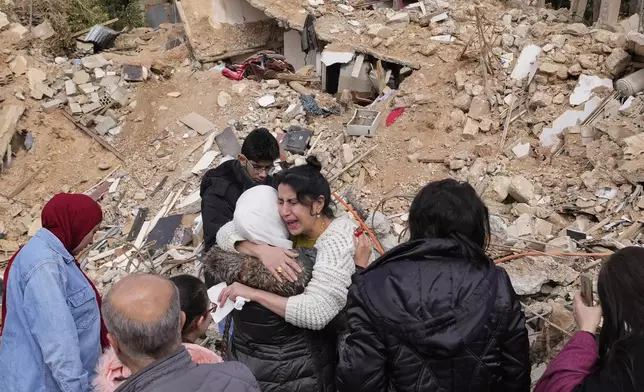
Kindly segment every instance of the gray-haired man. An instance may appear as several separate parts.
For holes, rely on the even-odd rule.
[[[227,392],[261,392],[256,379],[246,366],[238,362],[198,365],[192,361],[190,355],[181,343],[181,330],[186,316],[181,310],[178,290],[170,280],[154,275],[130,275],[116,283],[104,300],[102,310],[106,325],[109,331],[108,338],[118,358],[133,373],[115,392],[200,392],[204,391]]]

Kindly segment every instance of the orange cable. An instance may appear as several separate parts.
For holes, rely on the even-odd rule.
[[[349,204],[345,202],[342,198],[338,196],[336,192],[333,192],[332,195],[350,212],[369,236],[372,241],[376,247],[380,254],[385,254],[384,250],[379,242],[363,220],[359,216]]]
[[[579,253],[557,252],[548,253],[544,252],[526,252],[524,253],[515,254],[502,257],[494,261],[496,265],[497,264],[528,256],[570,256],[577,257],[581,256],[590,257],[604,257],[609,256],[613,254],[612,252],[596,253]]]

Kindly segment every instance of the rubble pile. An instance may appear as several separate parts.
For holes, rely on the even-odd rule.
[[[376,153],[422,169],[436,179],[448,176],[471,183],[490,208],[490,253],[508,273],[524,305],[530,331],[534,381],[574,327],[570,306],[581,272],[597,273],[602,257],[619,248],[642,243],[644,199],[644,140],[640,116],[644,107],[644,72],[635,72],[644,50],[644,35],[637,32],[637,15],[612,26],[591,27],[579,22],[565,9],[534,8],[520,5],[513,9],[462,2],[427,0],[396,11],[384,6],[361,10],[343,1],[307,0],[303,8],[318,18],[334,16],[329,34],[351,31],[368,43],[349,53],[352,63],[341,61],[343,71],[378,94],[369,105],[351,87],[328,95],[320,80],[300,83],[263,76],[253,81],[221,64],[200,70],[186,58],[181,58],[183,71],[222,74],[233,81],[214,91],[217,117],[225,118],[226,127],[216,127],[212,108],[188,105],[145,141],[152,155],[144,156],[146,170],[101,163],[105,177],[86,192],[104,205],[106,230],[97,234],[98,240],[81,259],[89,275],[103,292],[124,275],[135,271],[168,274],[196,272],[202,239],[199,188],[202,173],[238,153],[243,138],[256,127],[267,127],[280,142],[281,154],[277,170],[305,163],[306,155],[316,154],[332,187],[374,233],[385,251],[406,240],[407,209],[419,184],[399,184],[389,190],[366,186],[386,174],[390,162],[369,156]],[[58,58],[39,68],[25,52],[4,51],[8,72],[0,69],[0,85],[27,81],[14,95],[27,106],[36,102],[46,116],[62,107],[79,127],[86,127],[97,140],[117,145],[134,123],[144,123],[145,114],[135,114],[137,87],[153,80],[160,85],[180,67],[159,62],[150,67],[115,61],[80,45],[83,55],[73,59]],[[20,223],[20,235],[37,231],[40,205],[28,206],[14,202],[9,216]],[[430,83],[424,71],[433,72],[439,68],[448,68],[451,80]],[[131,37],[119,36],[121,43],[146,41],[152,32],[137,32]],[[187,89],[160,93],[164,98],[185,99]],[[19,107],[5,113],[14,128],[22,112]],[[174,108],[152,103],[155,113],[167,113]],[[398,78],[391,73],[407,75],[418,70],[419,77]],[[389,73],[376,68],[391,59]],[[400,63],[400,44],[410,53]],[[173,45],[184,45],[181,37],[173,36]],[[341,202],[337,203],[338,212],[346,212]],[[419,128],[415,134],[401,128]],[[384,56],[389,49],[399,56]],[[0,251],[12,245],[0,243]]]

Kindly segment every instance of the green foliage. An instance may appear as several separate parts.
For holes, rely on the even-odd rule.
[[[70,9],[68,12],[68,22],[73,32],[107,21],[114,18],[119,18],[118,27],[139,27],[143,25],[143,17],[138,0],[66,0],[70,3]]]

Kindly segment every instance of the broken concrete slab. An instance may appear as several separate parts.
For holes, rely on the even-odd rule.
[[[34,87],[35,90],[39,91],[43,94],[49,98],[53,97],[55,93],[55,91],[43,83],[37,83]]]
[[[92,70],[96,68],[101,68],[109,64],[109,63],[102,55],[98,54],[94,55],[88,56],[82,58],[81,62],[83,66],[84,67],[90,70]],[[93,43],[92,46],[93,48]]]
[[[22,40],[29,32],[30,31],[19,23],[12,23],[9,25],[8,34],[17,40]]]
[[[198,114],[193,112],[179,119],[180,123],[181,122],[201,135],[204,135],[215,130],[215,125],[205,118]]]
[[[571,106],[577,106],[589,100],[594,89],[605,88],[611,91],[613,90],[613,83],[611,79],[603,78],[583,74],[579,76],[578,84],[569,98],[569,102]]]
[[[543,128],[539,137],[541,146],[546,147],[552,147],[559,144],[559,136],[566,128],[580,124],[587,119],[603,100],[598,97],[594,97],[585,103],[583,110],[568,110],[558,117],[549,128]]]
[[[50,113],[58,109],[63,103],[63,101],[59,99],[56,99],[49,101],[42,104],[43,111],[46,113]]]
[[[511,197],[516,201],[520,203],[528,203],[535,197],[534,191],[534,187],[531,182],[524,177],[519,175],[512,178],[508,192]]]
[[[34,88],[31,89],[30,93],[30,97],[36,100],[40,100],[43,98],[44,94],[43,92],[39,90],[34,87]]]
[[[580,37],[589,33],[589,29],[588,28],[585,24],[581,23],[576,23],[572,24],[569,24],[564,26],[563,34],[568,34],[576,37]]]
[[[68,96],[72,96],[77,94],[77,87],[75,83],[71,80],[66,80],[65,83],[65,87],[66,95]]]
[[[488,101],[485,96],[479,95],[481,96],[476,96],[472,98],[471,103],[469,107],[468,116],[476,120],[480,120],[484,117],[490,114],[490,106]]]
[[[121,77],[117,75],[108,75],[104,76],[101,80],[100,85],[101,86],[105,87],[113,85],[118,85],[121,79]]]
[[[0,167],[8,151],[8,147],[16,131],[16,127],[19,120],[25,110],[25,107],[21,105],[4,105],[0,111]]]
[[[224,107],[228,105],[232,99],[232,97],[228,93],[224,91],[220,91],[217,98],[217,103],[219,107]]]
[[[36,27],[32,28],[32,35],[36,38],[43,40],[49,39],[55,35],[55,32],[50,22],[46,18],[46,20]]]
[[[18,55],[9,63],[9,67],[12,72],[15,76],[19,76],[25,74],[27,70],[27,62],[24,56]]]
[[[87,83],[91,80],[90,76],[87,72],[83,70],[79,70],[79,71],[74,72],[72,80],[75,84],[80,85],[82,85]]]
[[[29,80],[29,86],[30,88],[34,88],[37,83],[41,83],[45,81],[47,77],[46,73],[38,69],[34,68],[30,68],[27,72],[28,82]]]
[[[544,256],[530,256],[507,263],[499,264],[505,269],[509,276],[513,287],[518,295],[531,295],[539,293],[543,285],[549,282],[553,282],[560,285],[569,285],[577,279],[579,273],[569,267],[555,261],[552,257]]]
[[[118,125],[118,124],[113,118],[109,117],[104,117],[102,121],[97,124],[95,130],[99,135],[105,135],[112,129]]]
[[[7,16],[2,12],[0,12],[0,30],[1,30],[10,24],[9,23]]]
[[[521,52],[514,68],[511,74],[511,78],[517,80],[521,80],[528,77],[530,81],[535,74],[539,66],[539,64],[537,60],[542,48],[536,45],[526,45]]]
[[[606,59],[604,64],[606,68],[607,73],[615,77],[624,72],[629,65],[631,61],[631,55],[622,49],[616,47]]]
[[[217,151],[211,150],[206,152],[194,166],[191,170],[191,173],[198,175],[200,175],[202,171],[208,169],[214,160],[220,153]]]
[[[82,110],[84,114],[89,113],[101,108],[101,106],[100,102],[94,102],[83,105],[82,106]]]
[[[466,139],[470,140],[475,138],[478,133],[479,129],[479,122],[471,118],[468,118],[464,127],[462,134],[463,138]]]

